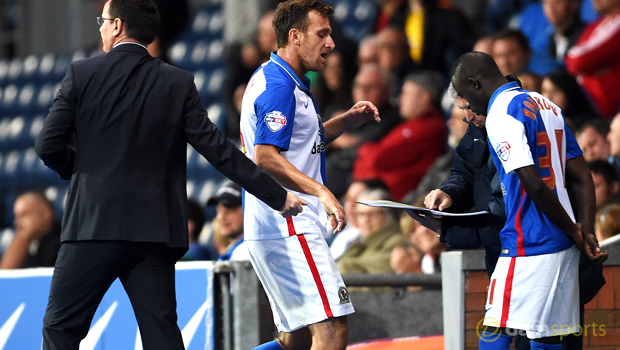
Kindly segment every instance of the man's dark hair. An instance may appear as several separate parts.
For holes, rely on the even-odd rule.
[[[378,178],[371,178],[373,179],[369,179],[359,180],[370,190],[378,189],[382,189],[388,191],[389,191],[389,189],[387,185],[386,185],[384,181]]]
[[[304,33],[306,32],[308,25],[308,13],[313,10],[314,10],[326,18],[335,12],[331,6],[315,0],[290,0],[279,4],[276,10],[273,21],[273,26],[275,30],[278,49],[286,46],[288,42],[288,34],[291,29],[295,28]]]
[[[161,22],[159,13],[155,4],[152,0],[111,0],[109,9],[109,13],[112,18],[117,18],[121,19],[126,27],[126,32],[128,37],[134,39],[143,44],[147,45],[153,42],[158,33]]]
[[[194,241],[197,241],[201,231],[206,222],[206,215],[204,209],[195,199],[189,198],[187,204],[187,209],[188,221],[192,221],[195,223],[193,232],[189,232],[189,236],[190,235]]]
[[[532,52],[527,38],[521,30],[515,29],[506,28],[499,31],[495,34],[493,36],[494,41],[500,40],[511,39],[516,41],[519,45],[521,49],[526,52]]]
[[[576,136],[579,136],[585,129],[589,127],[599,134],[605,139],[608,133],[609,133],[610,129],[609,123],[605,120],[601,118],[594,118],[585,122],[576,133]]]
[[[618,181],[618,177],[615,168],[608,161],[600,160],[596,160],[594,161],[588,162],[588,168],[590,169],[591,173],[601,175],[609,185],[610,184]]]

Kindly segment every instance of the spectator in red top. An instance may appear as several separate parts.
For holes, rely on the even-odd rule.
[[[609,119],[617,113],[620,105],[620,0],[593,0],[594,9],[602,16],[587,26],[574,47],[569,50],[565,60],[568,71],[572,74],[577,76],[581,84],[592,99],[602,116]]]
[[[402,200],[406,193],[415,188],[435,159],[444,153],[446,146],[446,130],[445,121],[440,108],[440,102],[444,88],[444,79],[440,73],[432,71],[422,71],[409,76],[405,79],[399,101],[400,115],[404,121],[393,129],[384,137],[376,142],[367,142],[361,145],[358,150],[358,156],[353,165],[353,180],[359,180],[373,178],[379,178],[387,185],[393,198],[398,201]]]

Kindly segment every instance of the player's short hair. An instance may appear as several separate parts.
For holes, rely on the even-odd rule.
[[[118,18],[122,20],[126,28],[127,36],[140,42],[147,45],[153,42],[158,33],[161,23],[160,15],[156,6],[152,0],[110,0],[109,14],[113,18]]]
[[[334,13],[334,8],[317,0],[290,0],[279,4],[276,10],[273,21],[273,26],[275,30],[278,49],[286,46],[288,42],[288,34],[291,29],[294,28],[304,33],[306,32],[308,25],[308,13],[314,10],[326,18]]]
[[[608,161],[602,160],[594,160],[596,161],[591,161],[587,163],[588,167],[592,173],[600,175],[605,179],[606,183],[610,184],[614,182],[618,182],[618,176],[616,171],[613,165],[611,165]]]
[[[515,40],[518,44],[522,51],[527,52],[531,52],[531,50],[528,39],[523,32],[517,29],[506,28],[499,31],[493,35],[493,41],[509,39]]]
[[[595,132],[599,134],[605,139],[608,133],[609,133],[610,129],[609,123],[605,120],[601,118],[592,118],[594,119],[587,120],[580,128],[576,133],[576,136],[578,136],[584,131],[588,128],[592,128]]]

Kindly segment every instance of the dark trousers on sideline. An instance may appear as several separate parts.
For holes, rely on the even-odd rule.
[[[104,295],[115,279],[119,278],[131,302],[140,330],[144,350],[160,349],[183,350],[184,346],[180,330],[177,324],[175,284],[175,263],[178,257],[178,251],[159,243],[126,242],[116,241],[76,241],[63,243],[59,251],[51,284],[50,294],[43,327],[43,350],[78,350],[80,341],[86,336],[97,308]]]

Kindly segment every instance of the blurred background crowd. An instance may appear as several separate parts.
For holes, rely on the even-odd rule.
[[[328,188],[344,203],[349,224],[341,234],[327,237],[341,273],[439,273],[439,254],[448,248],[438,240],[436,234],[400,212],[355,204],[357,200],[387,199],[422,206],[424,196],[449,176],[455,149],[468,128],[463,112],[446,93],[451,64],[463,53],[473,50],[491,54],[504,75],[516,75],[526,90],[538,91],[560,107],[588,162],[596,188],[597,215],[596,232],[600,242],[620,232],[620,200],[618,181],[620,164],[620,0],[324,0],[336,8],[331,22],[336,49],[329,54],[325,71],[308,73],[316,101],[324,121],[364,99],[372,102],[380,109],[381,123],[372,122],[342,135],[326,148]],[[2,23],[0,43],[0,268],[11,268],[53,265],[66,186],[34,155],[33,143],[70,61],[101,53],[95,18],[100,15],[104,0],[66,0],[55,3],[38,0],[0,0]],[[194,73],[196,86],[213,122],[234,142],[239,145],[239,110],[246,82],[277,46],[271,22],[278,0],[158,0],[162,20],[162,32],[149,49],[153,56]],[[244,259],[241,196],[209,163],[188,146],[188,178],[190,250],[184,259]],[[61,28],[49,24],[63,17]],[[82,25],[81,15],[93,16]]]

